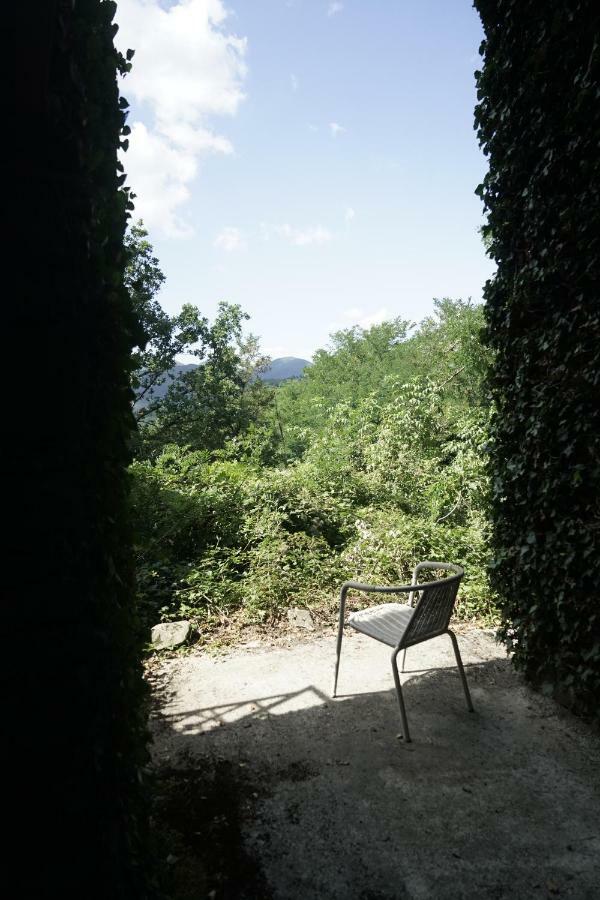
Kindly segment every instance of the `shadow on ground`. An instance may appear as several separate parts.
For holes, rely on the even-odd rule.
[[[174,897],[255,900],[418,898],[504,898],[569,897],[586,900],[600,896],[598,750],[596,736],[582,723],[523,686],[503,659],[495,659],[466,666],[476,712],[468,714],[456,669],[440,667],[426,672],[413,670],[404,690],[414,743],[398,740],[399,722],[393,690],[369,691],[332,701],[321,685],[306,684],[282,693],[242,691],[238,702],[227,685],[228,663],[214,664],[223,699],[205,706],[199,701],[211,690],[195,679],[165,683],[154,726],[157,781],[156,821],[169,843],[162,855]]]

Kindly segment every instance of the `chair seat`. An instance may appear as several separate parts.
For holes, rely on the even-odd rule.
[[[347,623],[358,631],[392,647],[396,647],[406,630],[414,612],[413,608],[407,605],[395,603],[388,603],[364,609],[350,615]]]

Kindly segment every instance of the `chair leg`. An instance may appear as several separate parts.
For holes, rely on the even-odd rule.
[[[406,647],[403,651],[402,657],[401,668],[401,672],[403,673],[405,672],[405,668],[406,652],[407,652]]]
[[[462,682],[467,705],[469,711],[474,713],[474,710],[468,685],[456,637],[452,631],[448,630],[447,632],[451,639],[453,646],[457,664]]]
[[[334,682],[333,693],[332,695],[335,699],[337,688],[338,678],[340,661],[341,651],[343,635],[343,621],[340,621],[338,632],[336,654],[336,660]]]
[[[410,732],[409,731],[405,707],[397,664],[397,655],[399,651],[396,650],[392,655],[392,666],[395,684],[398,700],[402,725],[402,731],[404,742],[411,742]]]

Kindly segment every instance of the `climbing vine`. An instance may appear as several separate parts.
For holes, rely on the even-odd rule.
[[[129,61],[114,49],[116,3],[105,0],[50,2],[34,14],[26,3],[19,26],[22,48],[29,47],[20,87],[28,117],[19,133],[18,165],[23,168],[19,241],[29,252],[30,264],[21,270],[15,334],[28,358],[32,385],[23,376],[14,392],[19,395],[18,466],[24,474],[12,524],[16,537],[8,588],[21,617],[10,642],[27,651],[30,664],[19,686],[24,701],[17,726],[9,717],[20,765],[34,746],[37,751],[23,781],[21,804],[25,818],[29,862],[20,873],[20,892],[33,896],[138,898],[149,896],[143,836],[145,817],[140,780],[146,757],[139,631],[136,621],[128,503],[127,467],[133,424],[129,370],[136,325],[123,281],[125,262],[124,235],[130,200],[116,154],[127,140],[126,101],[119,96],[117,76],[128,72]]]
[[[488,214],[485,233],[498,273],[485,287],[488,343],[496,353],[491,385],[495,404],[491,448],[494,543],[493,582],[502,600],[503,636],[514,655],[514,661],[527,677],[583,713],[598,714],[600,685],[600,303],[598,290],[600,261],[600,13],[596,3],[579,0],[566,4],[560,0],[475,0],[485,31],[482,71],[477,74],[478,102],[474,116],[481,145],[489,160],[489,170],[478,190]]]

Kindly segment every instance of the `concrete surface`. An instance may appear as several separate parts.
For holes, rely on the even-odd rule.
[[[388,648],[352,631],[345,639],[337,700],[331,700],[334,636],[311,638],[287,647],[242,646],[217,658],[201,654],[163,661],[155,678],[160,706],[154,722],[154,765],[210,770],[226,764],[241,791],[239,835],[245,853],[260,872],[262,887],[226,895],[283,900],[409,898],[503,898],[569,897],[584,900],[600,899],[600,758],[598,737],[583,723],[524,686],[510,668],[502,650],[487,633],[469,628],[458,635],[476,712],[468,714],[448,637],[441,637],[408,651],[405,698],[413,742],[407,745],[396,737],[400,729]]]

